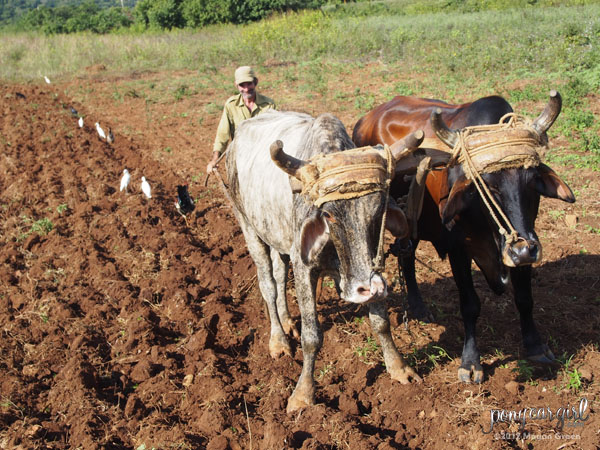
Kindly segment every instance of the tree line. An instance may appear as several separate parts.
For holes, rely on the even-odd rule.
[[[74,0],[52,0],[39,4],[39,0],[14,0],[3,2],[2,19],[6,28],[16,31],[41,31],[46,34],[74,33],[86,31],[102,34],[122,29],[131,29],[139,32],[147,30],[167,30],[179,28],[200,28],[210,24],[228,23],[239,24],[260,20],[275,12],[317,8],[331,1],[323,0],[136,0],[106,0],[102,1],[85,0],[81,2]],[[7,9],[6,4],[12,5],[12,10]],[[8,18],[9,13],[14,15]]]

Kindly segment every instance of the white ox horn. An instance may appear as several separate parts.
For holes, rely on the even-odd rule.
[[[281,140],[277,140],[270,146],[270,150],[271,158],[277,166],[289,175],[299,179],[299,177],[296,172],[306,164],[306,162],[296,158],[287,154],[283,150],[283,143]]]

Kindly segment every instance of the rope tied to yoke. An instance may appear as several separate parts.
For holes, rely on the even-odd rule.
[[[387,218],[387,211],[389,203],[389,191],[395,168],[395,163],[389,146],[385,145],[384,148],[386,153],[387,165],[387,171],[385,184],[384,207],[378,242],[377,254],[373,262],[372,272],[383,272],[385,268],[385,259],[383,250],[385,226]]]
[[[448,166],[461,164],[467,178],[474,183],[484,203],[498,227],[499,233],[505,237],[506,245],[511,245],[520,239],[517,232],[494,198],[482,177],[481,173],[490,173],[509,168],[522,168],[537,167],[541,162],[538,150],[541,146],[541,138],[528,119],[515,113],[508,113],[501,118],[499,124],[466,127],[458,131],[458,139]],[[507,229],[502,224],[498,215],[505,222]]]
[[[377,254],[373,261],[372,272],[381,272],[384,268],[384,258],[383,245],[386,219],[389,200],[389,189],[394,173],[395,161],[389,146],[384,145],[385,157],[379,149],[368,146],[329,154],[320,154],[310,159],[309,163],[302,167],[299,171],[300,178],[302,182],[302,193],[308,197],[316,207],[320,207],[323,203],[343,199],[357,198],[375,192],[384,192],[384,208],[377,249]]]

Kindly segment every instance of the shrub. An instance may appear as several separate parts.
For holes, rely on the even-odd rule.
[[[163,29],[182,28],[184,24],[180,6],[181,6],[181,0],[151,0],[151,6],[148,10],[148,23],[151,28]]]
[[[185,21],[185,25],[188,27],[195,28],[213,24],[221,23],[230,21],[230,13],[227,1],[217,0],[188,0],[183,3],[182,8],[182,15]]]
[[[88,0],[76,7],[72,7],[62,6],[54,8],[49,8],[44,6],[31,10],[22,16],[17,27],[24,30],[35,30],[40,29],[46,34],[73,33],[77,32],[90,31],[97,33],[106,33],[115,29],[131,26],[132,19],[126,15],[126,10],[114,7],[102,10],[92,1]]]

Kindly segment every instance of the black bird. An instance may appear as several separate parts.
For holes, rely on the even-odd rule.
[[[114,134],[112,132],[111,127],[108,127],[108,134],[106,138],[107,142],[110,144],[114,143]]]
[[[76,117],[78,116],[78,113],[76,109],[74,109],[71,105],[70,110],[72,115]]]
[[[19,92],[16,92],[16,97],[21,99],[25,99],[26,97],[25,95]]]
[[[177,200],[175,206],[178,212],[184,217],[188,214],[194,210],[195,206],[193,201],[189,194],[187,185],[177,185]]]

